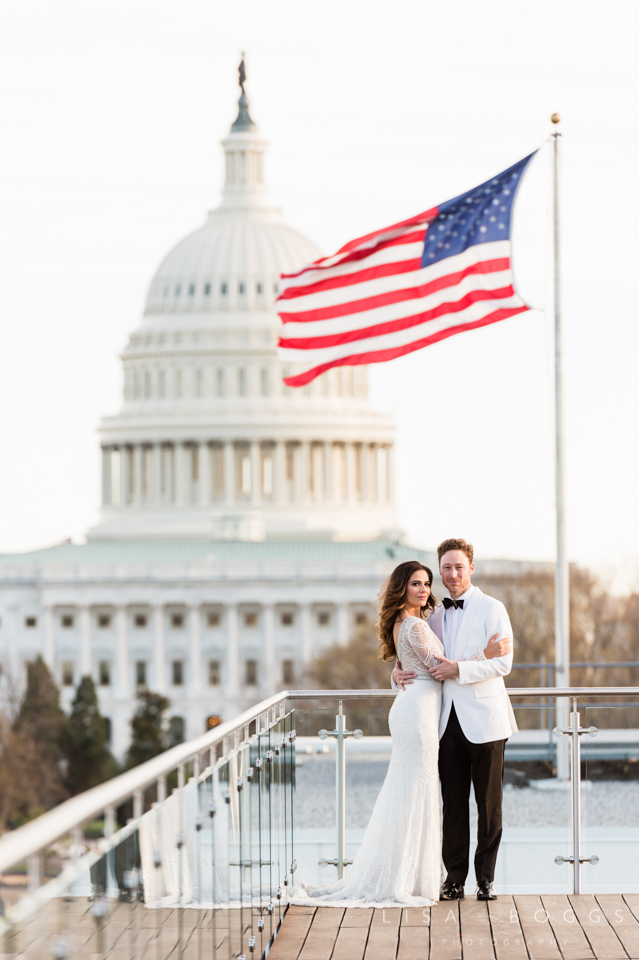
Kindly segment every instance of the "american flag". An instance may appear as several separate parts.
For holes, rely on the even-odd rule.
[[[301,387],[332,367],[388,361],[464,331],[491,324],[530,309],[514,290],[511,262],[511,227],[513,206],[518,186],[534,152],[487,182],[417,216],[347,243],[333,256],[320,259],[291,274],[283,275],[276,308],[283,324],[277,351],[282,362],[297,366],[298,372],[284,378],[288,386]]]

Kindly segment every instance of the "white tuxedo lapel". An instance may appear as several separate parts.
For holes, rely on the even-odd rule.
[[[454,654],[455,659],[463,657],[467,647],[470,632],[480,607],[480,601],[483,596],[482,591],[475,586],[466,604],[465,604],[462,618],[457,635]]]

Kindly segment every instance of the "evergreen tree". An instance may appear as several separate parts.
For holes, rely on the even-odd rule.
[[[66,738],[68,721],[59,703],[59,691],[47,666],[40,655],[35,660],[27,665],[27,686],[13,729],[20,739],[29,744],[36,763],[38,779],[38,806],[47,810],[62,800],[66,795],[63,772],[63,745]]]
[[[107,721],[100,713],[95,684],[90,676],[86,676],[81,679],[76,691],[68,723],[64,747],[67,760],[66,785],[72,796],[101,783],[113,776],[117,771],[117,764],[107,745]]]
[[[164,715],[170,704],[170,699],[142,688],[138,694],[138,705],[131,722],[132,737],[126,760],[126,768],[130,769],[158,755],[166,750],[168,746]]]

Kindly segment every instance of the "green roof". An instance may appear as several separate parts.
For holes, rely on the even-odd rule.
[[[145,540],[95,540],[80,545],[65,543],[29,552],[0,554],[0,565],[7,566],[111,564],[128,563],[267,562],[284,562],[371,563],[392,560],[399,561],[417,559],[427,563],[435,558],[432,553],[386,539],[367,541],[339,542],[310,540],[269,540],[258,542],[233,541]]]

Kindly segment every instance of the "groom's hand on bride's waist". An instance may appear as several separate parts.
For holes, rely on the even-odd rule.
[[[437,658],[436,665],[430,668],[430,673],[436,679],[441,681],[459,676],[459,667],[457,662],[444,658]]]
[[[402,670],[398,663],[392,673],[392,678],[395,683],[400,689],[404,689],[406,685],[412,684],[416,674],[414,671],[408,670]]]

